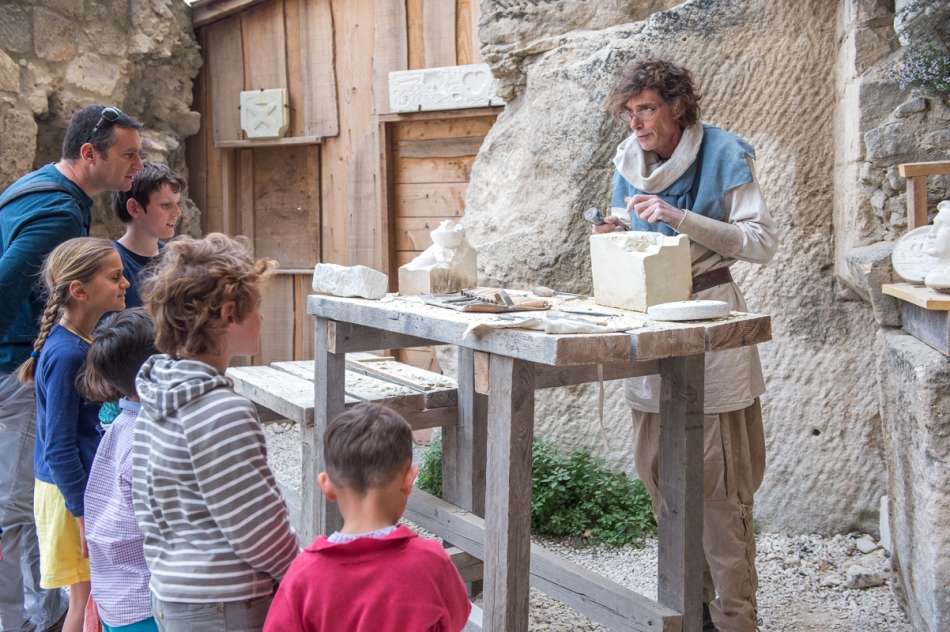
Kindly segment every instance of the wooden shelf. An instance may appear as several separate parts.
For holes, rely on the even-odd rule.
[[[287,137],[275,139],[249,140],[214,140],[214,146],[218,149],[226,149],[264,147],[295,146],[308,145],[319,145],[322,141],[322,137],[310,136],[304,136],[302,137]]]
[[[950,295],[937,292],[926,287],[909,283],[882,284],[882,293],[888,295],[929,310],[940,311],[950,311]]]
[[[483,116],[497,116],[504,108],[504,106],[493,106],[489,107],[469,108],[456,109],[397,113],[383,113],[378,115],[378,120],[381,122],[438,119],[442,120],[458,118],[465,118]]]

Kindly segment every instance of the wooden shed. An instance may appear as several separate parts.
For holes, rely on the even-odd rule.
[[[491,107],[398,114],[389,111],[388,81],[389,71],[480,63],[476,34],[478,0],[199,0],[193,4],[193,21],[205,63],[195,83],[195,107],[202,115],[201,131],[186,142],[191,196],[201,209],[203,230],[247,235],[257,255],[277,259],[282,269],[265,294],[262,351],[253,363],[309,358],[312,347],[305,309],[312,268],[317,262],[367,265],[388,273],[395,290],[396,268],[429,245],[429,231],[445,218],[458,218],[464,213],[464,196],[473,160],[501,108]],[[240,91],[285,88],[289,104],[289,129],[283,137],[271,140],[248,140],[240,128]],[[407,351],[402,359],[431,367],[430,353]]]

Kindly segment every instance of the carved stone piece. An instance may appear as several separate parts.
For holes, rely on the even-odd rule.
[[[320,263],[315,266],[312,284],[313,290],[318,293],[342,297],[359,297],[371,299],[380,299],[385,295],[388,289],[388,276],[374,269],[362,265],[350,266],[345,266],[329,263]]]
[[[241,126],[249,139],[270,139],[283,137],[289,125],[289,108],[286,89],[277,89],[242,91],[240,95],[241,111]]]
[[[590,235],[590,243],[594,300],[601,305],[644,312],[652,305],[687,300],[691,292],[691,263],[688,237],[684,235],[668,236],[655,232],[627,231]]]
[[[938,211],[930,231],[929,238],[926,248],[928,254],[936,259],[935,265],[925,276],[924,283],[929,288],[942,293],[950,293],[950,200],[944,200],[937,205]]]
[[[503,101],[495,95],[495,82],[488,64],[472,64],[466,65],[389,72],[389,91],[390,109],[394,112],[409,112],[442,110],[504,105]]]
[[[647,311],[648,316],[651,320],[670,321],[685,321],[710,319],[728,316],[730,312],[729,304],[723,301],[711,300],[688,300],[661,304],[650,306]]]
[[[446,220],[430,233],[433,243],[413,260],[399,268],[399,292],[403,295],[431,294],[455,292],[462,289],[477,286],[477,251],[466,241],[464,227],[460,224],[453,225],[452,220]]]

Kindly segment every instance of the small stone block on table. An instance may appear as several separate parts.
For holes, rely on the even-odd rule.
[[[313,290],[318,293],[342,297],[360,297],[370,299],[380,299],[388,292],[388,276],[376,270],[362,265],[350,266],[344,266],[328,263],[320,263],[315,266],[312,284]]]

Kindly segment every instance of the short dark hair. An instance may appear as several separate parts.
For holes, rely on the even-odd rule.
[[[372,488],[384,487],[412,463],[412,430],[407,421],[398,413],[390,408],[378,404],[364,403],[357,405],[336,417],[328,424],[324,439],[324,454],[328,475],[335,484],[361,494]]]
[[[136,173],[133,179],[132,188],[128,191],[116,191],[112,193],[112,208],[118,219],[125,223],[131,222],[132,218],[127,209],[127,202],[130,198],[134,198],[142,208],[146,209],[152,193],[158,190],[165,184],[169,185],[174,193],[180,193],[184,187],[184,180],[166,165],[153,162],[143,162],[143,169]]]
[[[108,106],[92,105],[80,109],[73,114],[65,134],[62,148],[61,159],[76,160],[80,157],[80,150],[83,144],[91,143],[98,152],[105,153],[115,143],[114,127],[121,127],[131,129],[140,129],[144,126],[139,122],[125,113],[121,113],[115,121],[106,125],[102,125],[96,130],[104,109]]]
[[[701,113],[699,103],[701,97],[696,91],[691,73],[685,68],[664,60],[656,59],[648,59],[639,62],[635,62],[625,67],[621,77],[608,96],[606,110],[614,116],[620,118],[629,100],[645,90],[654,89],[664,102],[679,107],[680,111],[679,122],[685,129],[700,121]]]
[[[152,355],[158,353],[154,345],[155,332],[153,322],[144,309],[138,306],[115,313],[98,325],[93,336],[93,341],[87,352],[85,364],[77,379],[78,391],[89,401],[111,401],[123,396],[136,396],[135,379],[142,364]]]

